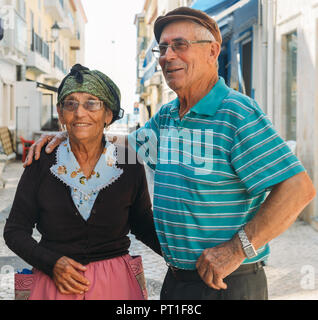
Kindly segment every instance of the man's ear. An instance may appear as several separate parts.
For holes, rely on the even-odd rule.
[[[215,41],[211,43],[211,49],[210,53],[211,57],[213,57],[215,61],[217,60],[219,56],[221,51],[221,47],[220,43],[219,43]]]

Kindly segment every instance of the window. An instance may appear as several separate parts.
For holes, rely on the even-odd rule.
[[[38,33],[41,38],[42,36],[42,31],[41,22],[41,18],[39,18],[38,21]]]
[[[19,0],[16,2],[17,8],[17,10],[20,15],[24,20],[25,18],[25,14],[26,14],[25,10],[26,12],[25,1],[23,0]]]
[[[16,81],[22,81],[22,67],[21,65],[17,65],[16,68]]]
[[[15,118],[15,112],[14,95],[14,86],[12,85],[10,85],[10,109],[9,118],[10,122],[13,122]]]
[[[34,30],[34,15],[31,9],[30,12],[30,18],[31,30]]]
[[[34,51],[35,49],[35,40],[34,23],[34,15],[32,11],[33,10],[28,11],[30,12],[30,17],[31,33],[31,42],[30,40],[31,46],[31,50]]]
[[[2,40],[4,35],[3,21],[0,17],[0,42]]]
[[[286,121],[285,125],[286,131],[286,140],[292,140],[296,141],[296,133],[297,125],[296,127],[297,119],[297,53],[298,49],[297,44],[297,33],[296,31],[287,35],[286,36],[286,81],[285,106],[286,118],[285,116]]]

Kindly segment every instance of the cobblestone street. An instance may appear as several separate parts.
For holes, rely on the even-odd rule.
[[[268,279],[269,293],[269,298],[272,300],[282,299],[286,300],[293,299],[297,300],[308,299],[318,300],[318,232],[308,225],[301,221],[297,221],[292,227],[283,234],[271,242],[271,255],[265,268]],[[0,189],[0,272],[0,300],[10,300],[14,299],[13,281],[13,269],[17,270],[23,269],[24,263],[13,254],[6,246],[2,237],[4,224],[12,203],[18,181],[23,170],[21,163],[16,161],[9,164],[4,174],[4,178],[8,181],[5,189]],[[143,256],[143,261],[148,288],[149,299],[154,300],[158,300],[163,279],[167,268],[162,258],[143,245],[132,236],[131,254],[135,255],[139,254]],[[149,187],[152,191],[152,178],[148,173],[149,181]],[[39,240],[39,235],[35,231],[34,237]]]

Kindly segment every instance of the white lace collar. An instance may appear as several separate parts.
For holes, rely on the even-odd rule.
[[[109,186],[113,182],[118,179],[123,172],[123,170],[117,167],[117,147],[113,144],[106,140],[106,144],[103,152],[92,173],[91,177],[88,180],[81,171],[81,169],[70,147],[69,139],[59,145],[56,155],[56,164],[51,167],[50,169],[54,176],[55,176],[64,183],[75,190],[76,190],[89,197],[91,194]]]

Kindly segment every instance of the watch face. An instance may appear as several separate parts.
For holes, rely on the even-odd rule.
[[[248,246],[244,248],[244,250],[246,254],[247,258],[250,258],[248,259],[255,257],[257,254],[253,248],[252,246]]]

